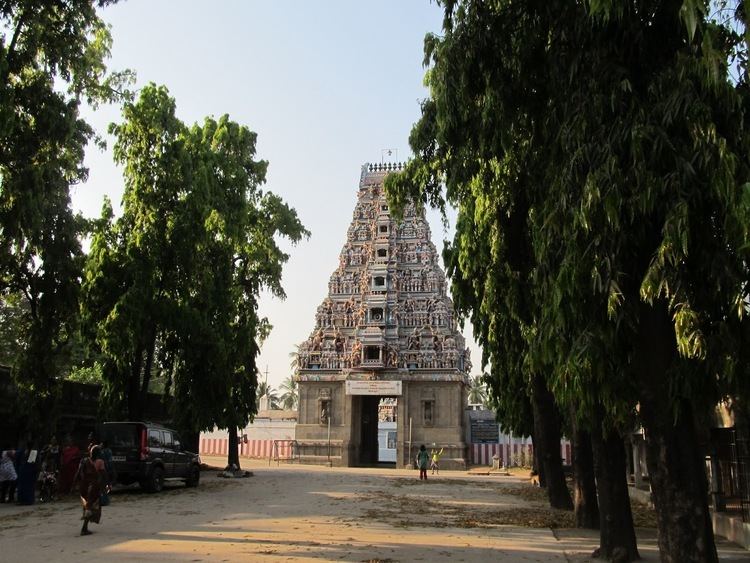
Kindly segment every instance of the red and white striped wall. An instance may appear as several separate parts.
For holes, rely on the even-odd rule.
[[[252,439],[239,444],[239,455],[244,457],[255,458],[269,458],[275,455],[273,450],[274,440]],[[228,438],[201,438],[200,445],[200,455],[219,455],[223,456],[228,454]],[[279,441],[277,444],[277,450],[275,454],[282,459],[291,457],[292,451],[292,444],[288,441]]]
[[[533,453],[533,444],[524,442],[516,442],[511,445],[506,443],[502,444],[494,443],[474,443],[470,444],[470,464],[475,465],[493,465],[493,457],[496,453],[500,458],[500,465],[507,463],[512,463],[523,456],[529,461]],[[570,442],[566,440],[561,443],[561,455],[564,464],[570,464],[572,461]]]
[[[509,443],[470,444],[470,465],[492,465],[495,453],[500,456],[500,464],[513,463],[523,456],[528,462],[533,454],[533,445],[525,440],[514,441],[511,447]],[[293,457],[292,445],[290,441],[282,440],[277,442],[277,451],[274,455],[274,440],[266,439],[251,439],[239,444],[239,456],[251,458],[270,458],[275,455],[282,459]],[[201,438],[200,445],[200,455],[206,455],[226,456],[228,452],[228,438]],[[568,440],[561,442],[561,455],[565,464],[571,464],[571,446]]]

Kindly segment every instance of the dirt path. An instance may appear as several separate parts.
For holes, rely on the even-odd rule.
[[[249,479],[219,479],[214,472],[205,472],[199,489],[187,489],[177,485],[156,496],[133,490],[115,492],[111,506],[105,507],[101,526],[93,525],[94,535],[78,537],[80,508],[73,500],[26,508],[0,505],[0,561],[44,562],[117,561],[302,561],[491,561],[586,561],[598,542],[596,533],[548,527],[565,523],[566,514],[550,513],[538,491],[513,477],[469,476],[461,472],[445,472],[423,484],[418,481],[416,472],[387,469],[332,469],[297,465],[268,466],[267,462],[245,462],[245,468],[255,472]],[[642,530],[640,548],[645,561],[657,561],[653,530]],[[725,543],[722,547],[723,561],[750,561],[749,553]]]

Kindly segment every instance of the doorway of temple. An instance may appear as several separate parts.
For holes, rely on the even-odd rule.
[[[396,464],[396,450],[398,427],[397,414],[397,398],[393,397],[367,396],[361,396],[361,405],[360,446],[359,464],[364,465],[389,464]]]

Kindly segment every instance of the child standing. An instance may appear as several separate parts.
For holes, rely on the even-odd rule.
[[[421,445],[419,451],[417,455],[417,463],[419,468],[420,474],[420,480],[427,480],[427,470],[429,455],[424,445]]]

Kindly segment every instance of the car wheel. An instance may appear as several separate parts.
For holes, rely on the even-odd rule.
[[[163,488],[164,482],[164,476],[162,468],[158,467],[154,467],[152,470],[148,480],[147,487],[148,492],[155,493],[161,492]]]
[[[186,486],[191,487],[197,487],[199,483],[200,479],[200,468],[196,465],[194,465],[190,468],[188,477],[185,482]]]

